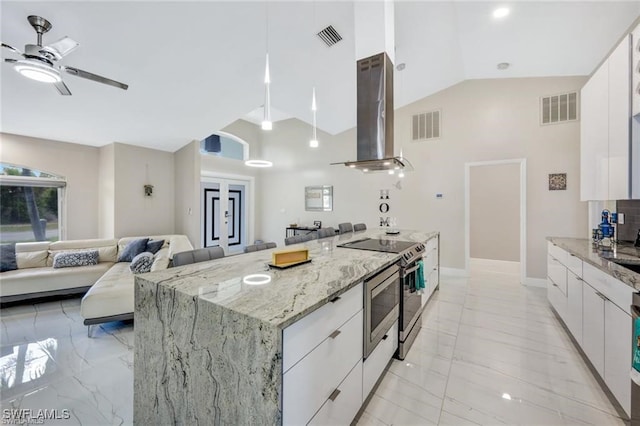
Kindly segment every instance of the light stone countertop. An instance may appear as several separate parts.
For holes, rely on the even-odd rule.
[[[140,275],[136,277],[136,286],[140,282],[158,285],[165,290],[178,292],[183,295],[212,303],[283,329],[382,269],[398,260],[399,254],[342,248],[335,245],[364,238],[381,238],[404,241],[425,242],[437,236],[439,232],[428,232],[409,230],[401,230],[399,235],[387,236],[382,228],[310,241],[305,243],[245,254],[230,256],[220,259]],[[312,262],[282,270],[267,267],[267,263],[271,262],[272,252],[296,248],[308,248]],[[250,274],[268,274],[270,282],[263,285],[249,285],[242,282]]]
[[[593,246],[591,240],[587,239],[548,237],[549,241],[595,267],[612,276],[635,289],[640,290],[640,274],[613,262],[610,259],[622,260],[626,262],[640,265],[640,249],[636,248],[630,243],[620,243],[615,246],[613,250],[600,250]]]

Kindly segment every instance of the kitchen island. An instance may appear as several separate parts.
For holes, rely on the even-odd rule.
[[[405,241],[426,242],[440,235],[435,232],[402,231],[396,236],[388,236],[380,229],[311,241],[298,246],[308,248],[313,262],[285,270],[269,269],[272,249],[147,274],[136,277],[135,300],[134,418],[135,424],[279,424],[288,422],[283,414],[283,377],[285,373],[293,377],[300,372],[295,369],[303,363],[291,353],[304,352],[300,347],[313,345],[314,332],[342,315],[346,321],[329,338],[360,348],[359,362],[362,366],[362,310],[361,283],[399,260],[399,254],[348,249],[335,246],[351,240],[380,237]],[[298,340],[284,351],[283,335],[288,326]],[[349,366],[349,378],[357,382],[356,367]],[[306,337],[304,328],[296,329],[304,320],[310,323]],[[296,383],[302,395],[310,383]],[[326,311],[325,319],[317,315]],[[295,407],[305,406],[304,400]],[[330,371],[340,369],[332,365]]]

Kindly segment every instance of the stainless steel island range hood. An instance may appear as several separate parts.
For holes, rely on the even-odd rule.
[[[412,170],[410,163],[404,157],[394,157],[394,113],[393,90],[393,64],[386,53],[384,52],[357,61],[357,160],[334,164],[343,164],[349,167],[359,169],[364,172],[388,170]]]

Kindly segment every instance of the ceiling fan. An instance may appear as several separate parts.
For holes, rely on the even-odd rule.
[[[25,77],[38,81],[53,84],[61,95],[71,95],[70,91],[62,80],[61,71],[72,75],[127,90],[129,85],[114,80],[69,66],[56,63],[78,47],[79,43],[66,36],[48,46],[42,46],[42,35],[52,29],[52,23],[41,17],[32,15],[27,18],[37,34],[37,45],[26,44],[24,53],[12,46],[2,43],[2,47],[20,55],[25,59],[15,59],[5,58],[4,62],[13,64],[14,69]]]

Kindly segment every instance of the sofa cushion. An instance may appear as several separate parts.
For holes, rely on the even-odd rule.
[[[59,241],[51,243],[49,247],[49,257],[47,261],[47,266],[52,266],[55,255],[60,252],[76,251],[82,249],[97,249],[99,253],[99,262],[116,262],[118,253],[117,248],[117,239],[88,239],[84,240],[75,240]]]
[[[55,255],[53,263],[53,268],[79,267],[92,265],[96,265],[98,262],[98,250],[82,250],[78,251],[60,252]]]
[[[15,250],[15,243],[9,244],[0,244],[0,272],[10,271],[17,269],[17,266]]]
[[[88,319],[106,317],[130,313],[134,312],[134,276],[129,269],[129,263],[121,262],[113,265],[96,283],[85,295],[82,300],[81,307],[81,314],[83,318]]]
[[[43,242],[16,243],[15,250],[18,269],[35,268],[43,267],[47,266],[48,250],[51,242],[46,241]]]
[[[139,238],[141,239],[136,239],[128,243],[122,252],[118,255],[118,262],[131,262],[135,256],[145,251],[147,243],[150,238]]]
[[[162,248],[164,244],[164,240],[149,240],[147,243],[145,252],[151,252],[149,253],[155,254]]]
[[[91,286],[112,267],[113,263],[109,262],[104,262],[95,265],[78,268],[68,268],[54,269],[50,267],[30,268],[4,272],[0,281],[0,297],[34,293],[57,290]]]
[[[138,274],[143,273],[150,272],[152,265],[154,261],[154,255],[149,252],[143,252],[134,257],[129,267],[133,274]]]

